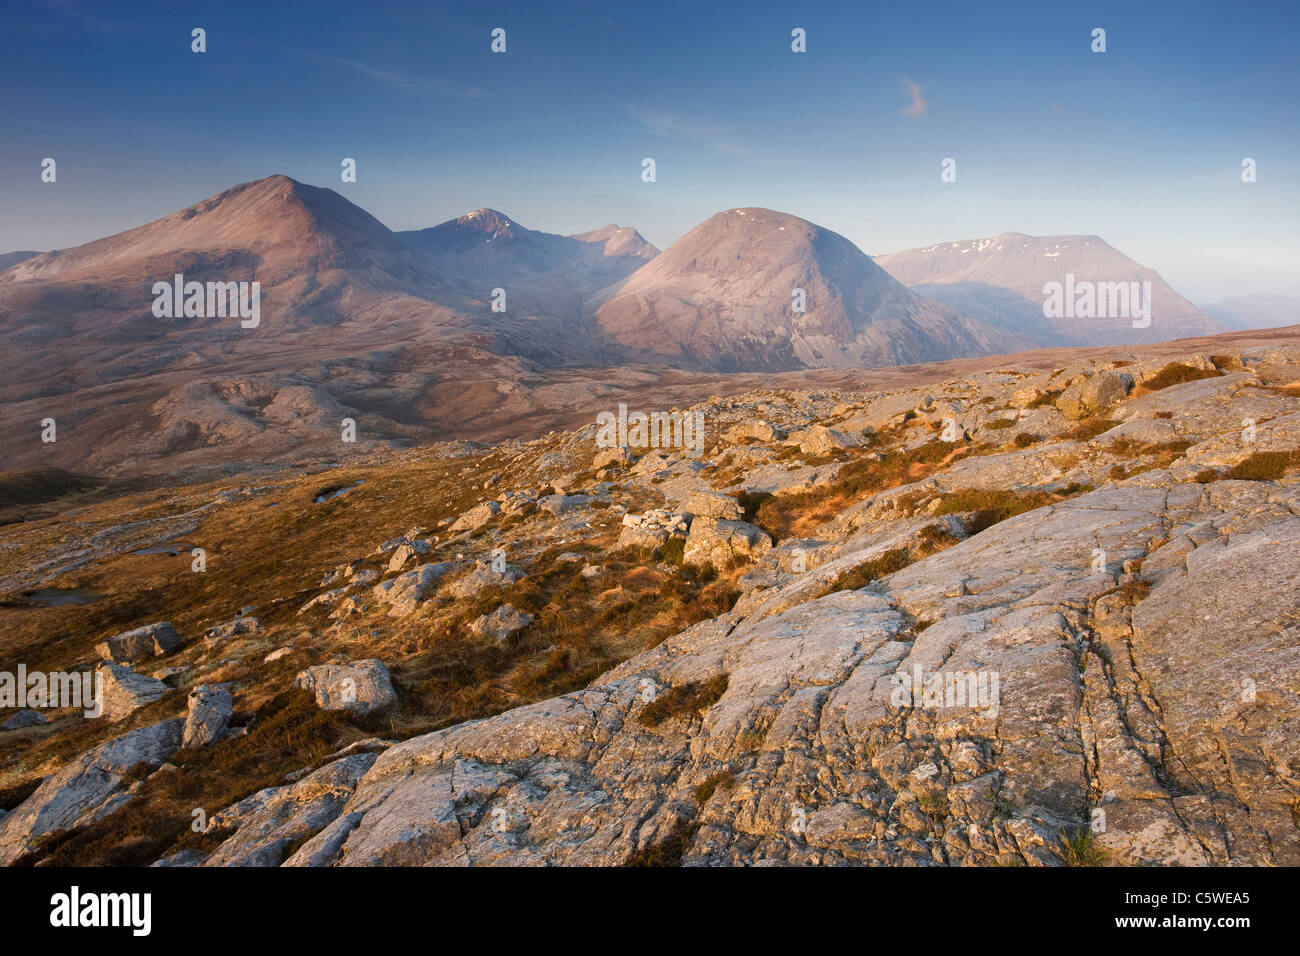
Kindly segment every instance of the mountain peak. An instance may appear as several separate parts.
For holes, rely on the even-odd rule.
[[[601,244],[600,255],[605,258],[620,257],[628,257],[648,261],[659,254],[659,250],[649,242],[633,227],[621,227],[613,222],[601,228],[586,233],[574,234],[568,238],[590,244]]]
[[[484,207],[471,211],[454,220],[456,226],[473,229],[487,234],[491,237],[513,235],[519,232],[531,232],[506,215],[496,210]]]
[[[1127,257],[1098,236],[1075,234],[1036,236],[1007,232],[987,238],[952,241],[876,257],[876,263],[914,291],[1005,329],[1029,336],[1042,345],[1122,345],[1223,331],[1216,322],[1169,287],[1155,271]],[[1152,312],[1146,325],[1134,323],[1132,314],[1083,315],[1054,319],[1043,316],[1043,296],[1048,283],[1066,283],[1068,275],[1089,283],[1150,282]]]
[[[636,272],[597,308],[597,321],[616,341],[650,359],[688,362],[717,370],[781,370],[822,367],[848,367],[923,361],[994,351],[1013,343],[1010,338],[910,293],[843,236],[794,215],[760,207],[725,209],[701,223]]]

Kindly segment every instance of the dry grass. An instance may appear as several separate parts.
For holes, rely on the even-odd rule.
[[[695,788],[693,793],[696,803],[701,807],[705,805],[719,789],[728,790],[732,788],[735,782],[733,773],[729,770],[724,770],[714,774]]]
[[[1125,437],[1116,440],[1110,447],[1110,451],[1121,456],[1126,457],[1136,463],[1130,466],[1118,464],[1111,469],[1111,477],[1116,480],[1133,477],[1144,472],[1159,468],[1166,468],[1180,458],[1193,443],[1187,440],[1178,440],[1166,443],[1141,443]]]
[[[1067,437],[1071,440],[1078,442],[1085,442],[1093,439],[1119,425],[1120,421],[1104,418],[1093,417],[1082,420],[1067,432]]]
[[[1272,481],[1280,479],[1289,471],[1300,466],[1300,449],[1299,450],[1277,451],[1255,452],[1241,462],[1228,469],[1219,476],[1223,480],[1241,480]]]
[[[704,681],[691,682],[671,688],[667,693],[661,694],[640,710],[638,720],[646,726],[655,727],[674,717],[693,717],[717,702],[726,691],[728,683],[728,675],[722,674]]]
[[[634,852],[623,865],[629,867],[678,867],[693,842],[700,825],[697,821],[688,822],[679,818],[668,836],[657,843],[644,847]]]
[[[1150,393],[1173,386],[1203,379],[1222,376],[1224,373],[1218,369],[1204,369],[1183,363],[1174,362],[1167,365],[1153,377],[1140,385],[1137,390],[1138,393]]]
[[[818,596],[845,590],[855,590],[865,587],[874,581],[906,567],[913,561],[906,547],[890,550],[875,558],[867,561],[841,574],[829,584]]]
[[[832,481],[805,491],[777,495],[761,503],[755,513],[757,523],[777,541],[803,534],[837,515],[850,505],[870,495],[918,480],[971,453],[973,449],[969,442],[952,443],[931,441],[909,450],[888,450],[874,457],[860,457],[844,465]]]
[[[1006,489],[967,489],[944,495],[934,513],[938,515],[966,514],[965,524],[968,534],[973,535],[1019,514],[1059,502],[1092,490],[1091,486],[1075,483],[1057,492],[1038,490],[1019,492]]]

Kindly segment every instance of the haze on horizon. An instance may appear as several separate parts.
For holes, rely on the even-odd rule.
[[[65,248],[140,225],[235,185],[278,172],[338,191],[395,230],[425,228],[483,206],[498,209],[530,228],[569,235],[615,222],[635,227],[661,250],[718,210],[749,205],[782,210],[827,226],[873,255],[1012,231],[1033,235],[1094,234],[1148,266],[1197,303],[1260,291],[1300,296],[1294,223],[1300,215],[1297,7],[1287,3],[1207,4],[956,4],[848,9],[836,4],[754,4],[745,17],[680,2],[645,7],[573,3],[543,12],[524,3],[481,9],[450,4],[371,3],[363,32],[351,28],[350,7],[327,1],[305,15],[246,2],[187,6],[148,1],[116,9],[93,3],[25,0],[0,7],[0,74],[5,82],[9,131],[0,147],[0,251]],[[45,155],[58,159],[58,183],[41,184],[38,165]],[[938,165],[945,156],[957,159],[958,182],[941,184]],[[1107,30],[1107,52],[1091,53],[1088,37],[1098,25]],[[358,182],[340,182],[341,158],[357,158]],[[507,29],[507,53],[490,53],[490,30]],[[207,53],[190,52],[190,29],[207,30]],[[1241,183],[1241,158],[1257,160],[1258,182]],[[807,30],[807,53],[791,53],[790,30]],[[656,158],[657,182],[641,182],[641,159]]]

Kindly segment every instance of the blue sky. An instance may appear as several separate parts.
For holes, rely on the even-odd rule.
[[[1257,290],[1300,296],[1300,63],[1298,2],[1096,2],[586,3],[99,2],[0,1],[0,251],[66,247],[138,225],[238,183],[277,173],[338,190],[395,229],[424,227],[487,205],[530,227],[569,234],[618,221],[664,247],[707,216],[733,206],[769,206],[829,226],[872,254],[1007,231],[1035,234],[1094,233],[1160,273],[1195,302]],[[40,183],[40,160],[58,161],[58,183]],[[358,161],[358,183],[339,181],[344,156]],[[507,29],[507,53],[488,50],[493,27]],[[190,52],[190,30],[207,29],[207,53]],[[1107,29],[1107,53],[1090,52],[1092,28]],[[657,183],[640,182],[641,159],[656,158]],[[1240,182],[1241,160],[1257,159],[1258,182]],[[957,183],[940,183],[940,161],[957,160]],[[807,30],[807,53],[790,52],[792,28]]]

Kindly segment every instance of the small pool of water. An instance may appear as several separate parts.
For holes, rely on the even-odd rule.
[[[187,543],[182,542],[178,542],[173,544],[165,544],[139,549],[131,552],[131,554],[138,555],[164,554],[172,556],[176,556],[182,553],[189,553],[193,546]]]
[[[92,603],[104,597],[99,592],[85,588],[45,588],[32,591],[24,592],[24,596],[36,603],[43,606],[60,606],[72,604],[76,605]]]
[[[354,485],[336,488],[330,488],[322,489],[315,497],[315,503],[322,503],[339,497],[355,489],[364,483],[364,481],[359,481]]]

